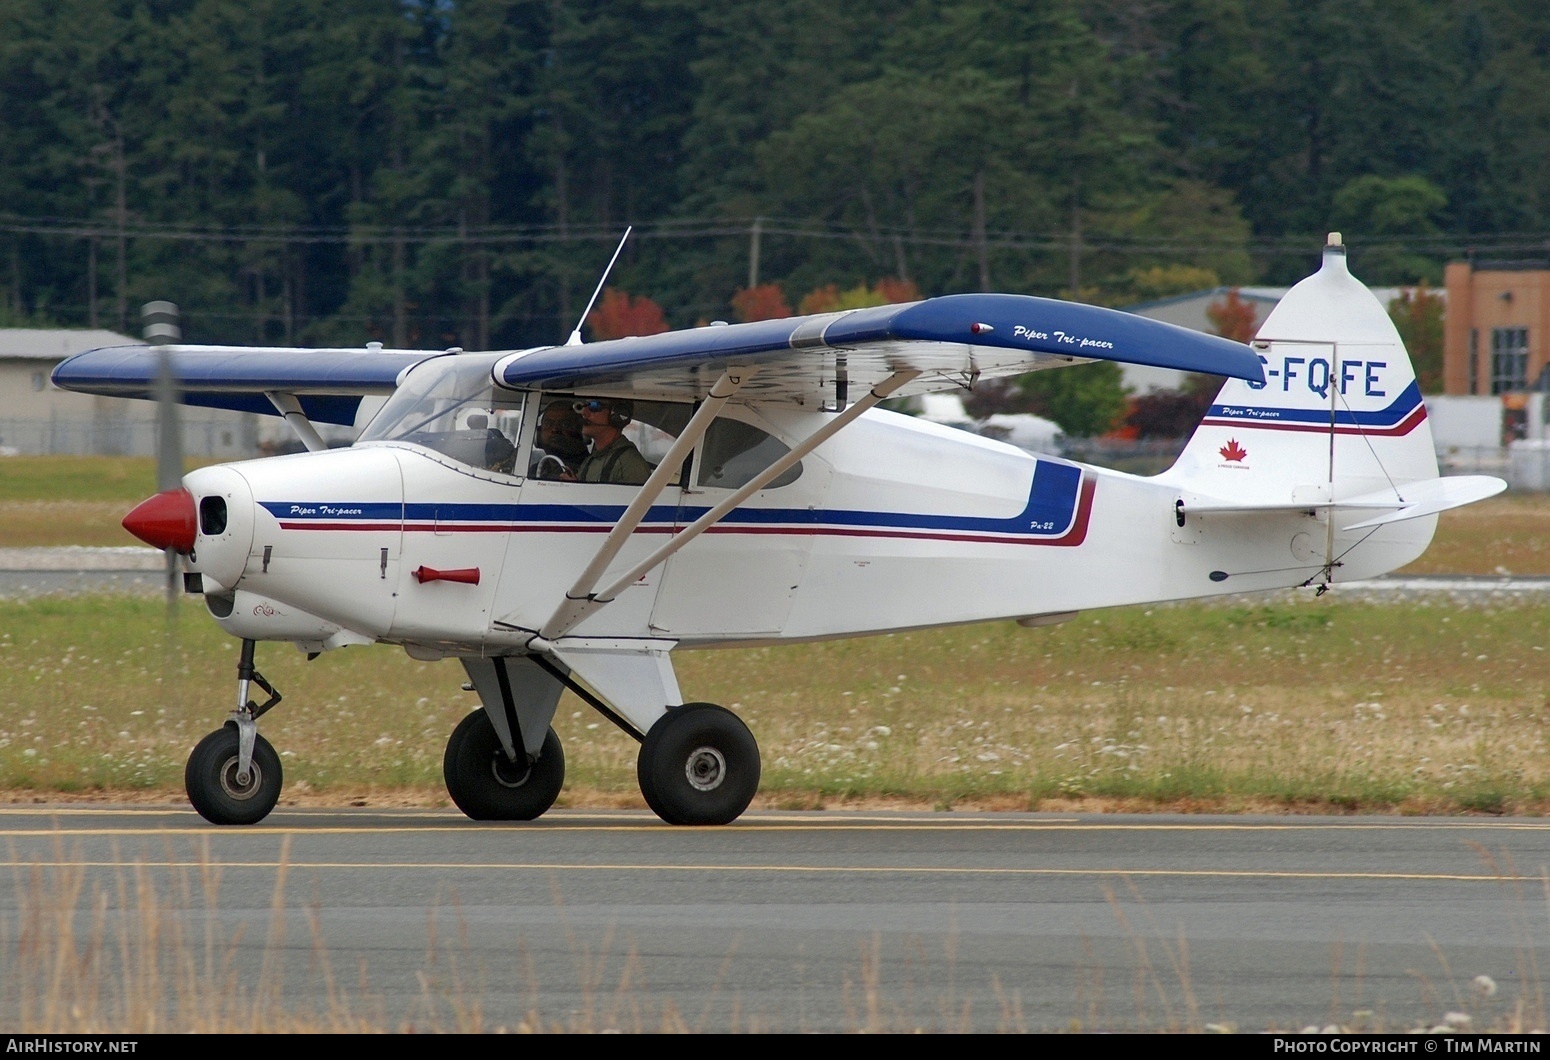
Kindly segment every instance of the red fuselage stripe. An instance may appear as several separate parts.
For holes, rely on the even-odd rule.
[[[890,530],[816,526],[771,527],[744,525],[721,525],[705,531],[711,534],[767,535],[880,538],[884,539],[976,542],[1063,547],[1082,545],[1088,530],[1095,491],[1095,481],[1086,477],[1082,483],[1076,516],[1070,529],[1062,537],[1046,539],[1007,535]],[[604,534],[613,528],[609,525],[482,523],[414,523],[294,522],[282,520],[279,524],[282,530],[430,533],[581,533]],[[641,526],[634,533],[659,535],[677,533],[683,527]]]
[[[1331,427],[1327,425],[1282,423],[1252,420],[1208,418],[1201,421],[1202,426],[1224,426],[1239,430],[1260,430],[1321,433],[1326,434],[1331,433]],[[1419,406],[1394,426],[1386,428],[1377,428],[1361,426],[1335,426],[1332,433],[1341,435],[1361,435],[1385,437],[1396,437],[1406,435],[1415,429],[1426,417],[1425,406]]]

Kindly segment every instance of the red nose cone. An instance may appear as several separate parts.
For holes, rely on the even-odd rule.
[[[197,529],[197,517],[194,501],[189,491],[180,488],[159,493],[138,505],[123,519],[122,526],[137,538],[159,549],[169,549],[181,553],[188,553],[194,546]]]

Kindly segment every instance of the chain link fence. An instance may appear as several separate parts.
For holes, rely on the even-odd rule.
[[[154,420],[111,419],[107,420],[56,417],[50,418],[0,418],[0,455],[98,455],[153,456],[156,451],[156,425]],[[184,455],[195,458],[241,459],[259,455],[260,433],[254,417],[233,414],[221,418],[182,420],[179,426]]]

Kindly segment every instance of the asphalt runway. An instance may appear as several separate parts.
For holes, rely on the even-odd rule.
[[[98,929],[121,954],[145,950],[147,936],[190,949],[225,998],[276,990],[291,1014],[356,1013],[381,1030],[992,1031],[1294,1030],[1331,1024],[1405,1031],[1467,1014],[1479,1031],[1501,1026],[1520,1003],[1542,1020],[1550,947],[1546,903],[1550,822],[1532,819],[1231,817],[871,812],[751,812],[724,829],[675,829],[643,811],[556,811],[528,824],[475,823],[450,810],[278,810],[257,827],[216,829],[183,807],[0,806],[0,846],[13,886],[0,889],[0,943],[18,939],[68,905],[82,941],[96,901],[102,904]],[[0,960],[1,998],[16,997],[22,961]]]
[[[1477,1030],[1500,1029],[1520,1004],[1544,1026],[1550,935],[1550,822],[1528,819],[1102,816],[1029,814],[748,813],[727,829],[673,829],[646,812],[553,811],[533,824],[476,824],[453,811],[280,809],[255,828],[213,828],[186,807],[0,806],[0,846],[12,886],[0,888],[0,1026],[17,1024],[10,1010],[34,970],[13,952],[37,925],[72,923],[78,944],[110,938],[118,954],[175,953],[201,968],[202,1007],[241,1004],[269,989],[286,1011],[324,1026],[347,1015],[380,1030],[1035,1031],[1293,1030],[1324,1026],[1408,1030],[1468,1015]],[[165,591],[160,556],[148,550],[0,550],[0,599],[60,593]],[[1336,588],[1336,593],[1537,595],[1550,590],[1550,578],[1394,578]]]

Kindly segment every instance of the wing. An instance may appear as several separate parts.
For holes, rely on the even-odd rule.
[[[612,390],[622,395],[670,399],[704,398],[724,367],[759,367],[738,400],[838,407],[900,371],[920,372],[893,396],[972,387],[978,380],[1022,374],[1041,369],[1105,360],[1263,381],[1261,359],[1248,345],[1119,311],[1023,295],[963,293],[911,303],[741,324],[720,324],[656,335],[543,348],[511,354],[496,364],[496,382],[516,388]]]
[[[759,367],[737,400],[840,407],[901,371],[920,373],[893,393],[898,396],[971,387],[980,380],[1103,360],[1264,381],[1259,356],[1244,344],[1114,310],[1024,295],[963,293],[909,303],[741,324],[715,325],[653,335],[512,352],[495,363],[495,381],[510,388],[586,389],[670,400],[705,398],[725,367]],[[295,396],[308,420],[352,425],[361,396],[392,393],[405,370],[443,352],[375,349],[313,349],[170,345],[181,403],[274,415],[277,410],[268,393]],[[53,381],[63,389],[109,396],[154,399],[158,364],[156,347],[136,345],[93,350],[65,360],[54,370]]]
[[[56,367],[51,378],[60,389],[100,395],[155,400],[159,349],[169,351],[183,404],[278,415],[277,406],[265,395],[272,393],[294,396],[312,422],[352,425],[362,396],[391,394],[404,371],[427,358],[445,355],[440,351],[365,349],[313,349],[177,345],[162,347],[135,345],[94,349],[64,360]]]

